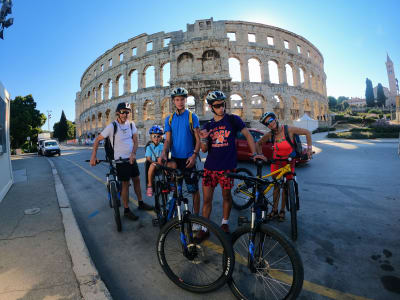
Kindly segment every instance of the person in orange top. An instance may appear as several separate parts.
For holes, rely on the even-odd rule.
[[[293,156],[294,150],[291,145],[286,139],[284,131],[284,126],[280,124],[274,112],[265,112],[259,122],[271,130],[263,136],[256,144],[256,149],[257,153],[262,153],[262,144],[271,140],[274,135],[273,144],[273,159],[287,159]],[[283,221],[285,218],[285,211],[286,195],[284,192],[282,196],[281,209],[278,215],[278,207],[280,196],[280,190],[279,186],[275,185],[273,195],[273,207],[271,213],[267,216],[271,219],[277,217],[279,221]],[[312,155],[312,147],[311,132],[306,129],[290,126],[288,126],[288,131],[290,139],[293,141],[293,134],[305,135],[307,140],[307,154],[310,159]],[[271,173],[285,166],[288,162],[284,161],[277,161],[271,164]],[[295,162],[293,158],[291,165],[292,173],[294,173],[294,168]],[[292,179],[293,175],[287,175],[287,179]]]

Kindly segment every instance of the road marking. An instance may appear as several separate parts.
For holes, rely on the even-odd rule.
[[[329,288],[322,285],[316,284],[306,280],[304,280],[303,285],[303,289],[313,293],[333,299],[342,300],[372,300],[372,299],[347,293],[341,292],[341,291]],[[73,161],[69,160],[70,159],[62,158],[70,162],[81,169],[89,175],[106,185],[104,181],[94,174]],[[209,247],[219,253],[222,253],[222,248],[208,241],[204,241],[205,246]],[[235,253],[235,260],[243,265],[247,265],[247,259],[242,257]],[[137,207],[138,205],[137,201],[130,197],[130,201],[132,201]],[[155,217],[155,213],[152,211],[147,211],[145,212]],[[286,274],[282,273],[282,275],[287,276]],[[288,278],[285,279],[288,280]]]

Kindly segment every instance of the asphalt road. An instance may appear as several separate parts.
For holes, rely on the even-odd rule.
[[[323,139],[323,135],[313,135],[316,154],[310,164],[296,170],[300,191],[301,209],[298,213],[299,237],[296,244],[302,257],[305,271],[305,280],[303,290],[299,299],[400,299],[400,181],[399,177],[400,159],[397,153],[397,144],[393,141],[353,141]],[[152,216],[146,212],[138,211],[141,219],[137,222],[123,220],[123,233],[116,232],[112,211],[106,202],[105,175],[107,167],[102,165],[91,167],[83,161],[90,158],[90,149],[67,146],[61,156],[52,158],[60,175],[71,202],[80,228],[93,260],[102,278],[115,299],[222,299],[234,299],[228,287],[207,295],[196,295],[180,289],[169,280],[159,266],[155,251],[158,228],[152,226]],[[222,214],[220,190],[216,189],[212,218],[219,225]],[[232,231],[236,228],[238,215],[248,216],[249,211],[238,212],[233,209],[230,224]],[[290,235],[290,223],[288,217],[285,223],[271,223]],[[142,179],[142,192],[146,202],[153,203],[152,199],[146,199],[144,181]],[[140,172],[144,173],[144,162],[139,159]],[[255,171],[252,163],[239,163]],[[138,152],[139,158],[144,156],[144,151],[141,147]]]

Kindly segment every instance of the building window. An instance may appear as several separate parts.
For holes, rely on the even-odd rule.
[[[102,64],[101,66],[101,70],[103,73],[104,69],[104,64]]]
[[[228,31],[227,36],[229,39],[229,41],[236,41],[236,33],[234,32],[229,32]]]
[[[136,56],[137,54],[137,48],[135,47],[133,48],[132,49],[132,56]]]
[[[274,38],[270,36],[269,37],[268,35],[267,40],[268,45],[273,46],[274,44]]]
[[[301,53],[301,46],[297,45],[297,51],[300,55]]]
[[[112,59],[113,58],[109,59],[109,67],[113,66],[112,65]]]
[[[284,43],[284,45],[285,49],[289,49],[289,42],[285,40]]]
[[[146,50],[148,51],[152,51],[153,49],[153,42],[148,42],[147,45]]]
[[[119,56],[120,62],[124,61],[123,60],[123,53],[120,53]]]
[[[253,33],[249,33],[248,36],[248,42],[255,43],[256,41],[256,35]]]
[[[163,47],[168,47],[169,44],[171,39],[169,38],[164,38],[163,43]]]

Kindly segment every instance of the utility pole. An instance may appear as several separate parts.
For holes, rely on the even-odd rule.
[[[51,110],[47,110],[47,114],[48,124],[48,130],[50,133],[50,123],[51,113],[52,111]]]

